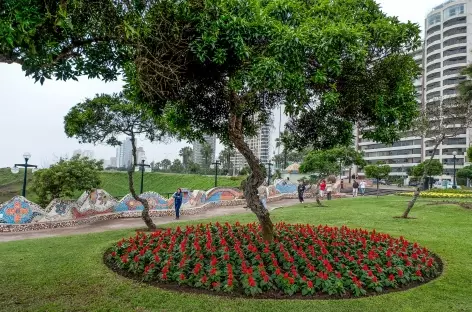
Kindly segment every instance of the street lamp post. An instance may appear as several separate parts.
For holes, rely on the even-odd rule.
[[[144,157],[143,157],[140,164],[136,164],[136,166],[139,166],[141,173],[141,179],[140,194],[144,193],[143,192],[144,179],[144,175],[145,167],[150,167],[150,165],[145,163],[146,158]]]
[[[217,183],[218,169],[218,165],[221,163],[217,160],[213,163],[211,164],[215,165],[215,187],[217,187]]]
[[[453,168],[454,172],[453,179],[453,183],[452,188],[455,189],[457,188],[456,181],[456,157],[457,153],[455,150],[453,153]]]
[[[14,167],[16,169],[15,171],[12,167],[12,171],[13,173],[17,173],[19,172],[17,168],[20,167],[24,167],[24,179],[23,183],[22,196],[25,197],[26,195],[26,190],[27,172],[28,168],[37,168],[37,166],[28,164],[29,159],[31,158],[31,154],[27,152],[25,152],[23,156],[25,161],[25,163],[23,164],[15,164]]]

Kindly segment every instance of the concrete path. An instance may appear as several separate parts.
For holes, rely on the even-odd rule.
[[[21,240],[38,238],[64,236],[91,233],[103,232],[113,230],[140,228],[146,227],[141,218],[124,218],[122,219],[117,219],[97,222],[73,227],[22,232],[0,233],[0,242],[14,241]],[[222,216],[246,213],[251,212],[242,206],[233,206],[231,207],[219,207],[211,208],[200,214],[195,215],[181,216],[180,221],[187,221],[205,219]],[[295,205],[300,202],[296,199],[288,199],[267,204],[269,210]],[[174,217],[157,217],[152,219],[157,226],[175,222]],[[313,203],[315,199],[306,199],[305,203]]]

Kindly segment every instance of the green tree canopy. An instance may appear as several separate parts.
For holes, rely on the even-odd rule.
[[[457,177],[464,179],[472,179],[472,166],[465,166],[457,171]]]
[[[182,158],[182,163],[185,168],[188,168],[193,156],[193,150],[191,147],[187,146],[186,146],[179,151],[179,156],[183,157]]]
[[[125,135],[134,139],[138,136],[142,135],[151,141],[164,140],[166,134],[164,124],[157,119],[146,107],[139,105],[128,100],[124,93],[109,95],[103,94],[91,99],[87,99],[71,108],[69,112],[64,118],[65,132],[68,137],[73,137],[78,139],[79,143],[104,143],[112,146],[116,146],[121,144],[119,137]]]
[[[32,189],[38,196],[40,204],[44,206],[50,203],[53,199],[60,198],[71,198],[79,191],[89,191],[100,186],[101,182],[99,171],[103,171],[103,162],[81,157],[77,155],[68,160],[62,159],[57,163],[46,169],[42,169],[35,172],[33,180]]]
[[[180,159],[175,159],[170,167],[170,171],[174,173],[182,173],[184,170],[185,169]]]
[[[442,174],[443,172],[443,165],[439,160],[435,159],[431,160],[427,160],[423,162],[416,166],[411,167],[410,171],[410,175],[414,176],[416,178],[420,178],[424,176],[437,176]]]
[[[379,181],[380,179],[384,179],[388,177],[391,171],[391,166],[387,165],[380,161],[375,164],[365,166],[364,171],[367,177],[369,178],[373,178],[377,180],[377,192],[379,189]]]
[[[362,154],[351,147],[339,147],[328,150],[316,150],[311,152],[306,156],[300,167],[300,173],[316,173],[320,177],[324,177],[338,173],[339,173],[340,164],[343,166],[349,166],[354,165],[363,166],[365,163]]]
[[[124,72],[128,89],[156,114],[163,112],[172,130],[189,140],[201,139],[204,134],[217,134],[222,142],[230,143],[243,154],[251,169],[244,194],[250,208],[259,218],[265,239],[272,240],[273,228],[268,212],[262,207],[256,190],[265,179],[257,158],[244,141],[244,137],[256,134],[259,127],[270,122],[270,114],[277,105],[284,104],[288,114],[303,123],[290,129],[300,135],[291,142],[297,147],[327,148],[339,143],[348,144],[353,124],[357,123],[363,136],[381,142],[393,142],[398,139],[398,131],[407,130],[417,110],[413,80],[419,73],[418,67],[408,52],[420,46],[419,26],[384,14],[374,0],[338,0],[326,1],[286,0],[274,1],[252,0],[245,1],[223,0],[219,1],[169,0],[105,1],[78,0],[74,1],[8,0],[2,2],[0,10],[0,61],[20,63],[27,74],[41,81],[53,77],[66,80],[82,75],[110,80]]]

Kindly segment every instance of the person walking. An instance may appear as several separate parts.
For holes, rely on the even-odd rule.
[[[303,195],[305,191],[305,186],[303,182],[301,180],[300,182],[297,189],[298,193],[298,195],[300,203],[303,203],[304,201]]]
[[[183,196],[181,188],[179,188],[173,195],[174,201],[176,220],[179,220],[180,214],[180,208],[182,204]]]
[[[357,180],[354,180],[352,187],[353,187],[353,197],[357,197],[358,193],[359,183],[358,184]]]
[[[321,183],[320,184],[320,188],[319,186],[320,192],[320,196],[323,198],[325,194],[326,190],[326,181],[324,180],[323,179]]]
[[[365,192],[366,184],[365,180],[362,180],[359,184],[359,189],[361,196],[365,196]]]
[[[327,184],[326,183],[326,188],[327,200],[331,200],[332,198],[333,185],[329,180]]]

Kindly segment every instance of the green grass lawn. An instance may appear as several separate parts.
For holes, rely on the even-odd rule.
[[[104,233],[0,243],[0,309],[4,311],[237,311],[426,311],[472,311],[472,211],[455,206],[427,205],[427,200],[421,199],[410,215],[418,219],[405,220],[391,218],[401,214],[408,198],[390,196],[379,198],[373,197],[330,201],[328,208],[319,208],[306,204],[277,210],[272,213],[274,222],[323,224],[373,229],[418,242],[440,256],[445,264],[445,272],[441,277],[429,283],[407,291],[372,297],[350,300],[326,300],[322,301],[304,300],[285,300],[281,301],[267,300],[229,299],[205,295],[185,294],[167,291],[128,280],[113,273],[102,262],[102,256],[105,249],[124,236],[128,237],[134,233],[130,230],[112,231]],[[223,217],[205,221],[253,222],[256,218],[250,213],[228,217]]]
[[[168,193],[173,193],[178,188],[188,188],[194,190],[207,190],[214,187],[214,176],[207,176],[184,174],[158,173],[144,173],[144,191],[153,191],[159,193],[164,196]],[[17,174],[12,174],[8,168],[0,168],[0,203],[8,200],[17,195],[21,194],[24,170]],[[101,188],[105,190],[115,197],[122,197],[129,193],[128,184],[128,177],[126,172],[107,172],[105,171],[100,173],[102,181]],[[244,177],[239,177],[231,178],[224,176],[218,176],[218,186],[239,187]],[[32,175],[29,171],[28,180],[27,198],[37,203],[37,195],[29,188],[31,185]],[[136,171],[134,175],[135,181],[135,189],[139,192],[141,180],[141,173]],[[80,196],[83,192],[77,192],[76,197]]]

